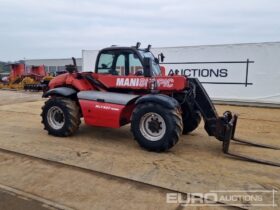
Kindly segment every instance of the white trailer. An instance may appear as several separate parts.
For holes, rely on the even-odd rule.
[[[203,84],[211,98],[214,100],[238,103],[259,103],[269,105],[273,105],[280,106],[280,42],[272,42],[270,43],[240,44],[216,45],[181,47],[175,47],[153,48],[152,51],[156,55],[162,52],[165,56],[165,60],[161,65],[165,67],[167,74],[174,74],[185,75],[189,77],[197,77]],[[82,59],[83,71],[94,71],[96,57],[99,50],[82,50]]]

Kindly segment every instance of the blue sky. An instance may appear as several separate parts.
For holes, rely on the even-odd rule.
[[[81,57],[81,49],[99,49],[113,44],[122,45],[133,45],[138,41],[145,45],[151,43],[154,47],[200,45],[209,44],[242,43],[280,41],[280,0],[274,0],[185,0],[143,0],[139,1],[125,0],[104,0],[98,1],[88,0],[0,0],[0,60],[7,61],[14,61],[19,59],[46,58],[62,58],[74,56]]]

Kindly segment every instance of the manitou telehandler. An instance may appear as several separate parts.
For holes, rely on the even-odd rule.
[[[198,79],[175,75],[164,76],[164,68],[159,66],[159,61],[163,62],[164,57],[162,53],[156,58],[150,51],[150,45],[145,49],[140,49],[140,42],[134,47],[122,47],[114,46],[100,50],[96,60],[95,72],[78,72],[75,59],[73,59],[74,65],[66,66],[68,73],[60,75],[50,81],[48,91],[44,92],[43,97],[49,97],[42,109],[42,123],[49,134],[63,137],[72,135],[78,128],[82,117],[87,125],[117,128],[131,123],[131,131],[140,146],[150,151],[162,152],[172,148],[178,141],[181,134],[186,134],[197,128],[202,117],[205,123],[204,127],[209,136],[213,136],[223,142],[223,152],[232,156],[252,161],[276,166],[280,166],[280,164],[268,161],[251,158],[246,156],[229,152],[229,145],[231,140],[253,145],[257,144],[234,138],[237,116],[229,111],[225,112],[222,116],[218,116],[217,112],[208,95]],[[268,148],[279,149],[268,145],[258,145]]]

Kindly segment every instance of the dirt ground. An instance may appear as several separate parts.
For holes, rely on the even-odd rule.
[[[246,162],[228,157],[222,153],[220,142],[211,137],[208,137],[203,128],[203,124],[192,134],[181,137],[180,142],[167,153],[153,153],[142,150],[133,139],[129,126],[118,129],[92,127],[82,124],[79,130],[74,136],[67,138],[59,138],[47,135],[41,124],[40,114],[43,101],[41,94],[5,91],[0,91],[0,148],[7,149],[86,168],[108,174],[88,173],[64,167],[49,165],[43,162],[0,152],[0,184],[22,190],[75,209],[180,209],[185,208],[176,203],[172,204],[166,203],[166,192],[207,193],[211,191],[267,191],[280,189],[280,169],[275,167]],[[237,130],[237,136],[272,145],[280,146],[280,109],[256,108],[217,105],[219,113],[230,109],[240,115]],[[263,149],[236,144],[232,144],[231,150],[239,153],[279,162],[280,158],[279,151]],[[271,193],[266,193],[263,197],[265,203],[271,204],[273,198]],[[167,190],[127,180],[133,180],[161,187],[171,189]],[[279,191],[275,196],[275,204],[280,205]],[[126,178],[120,179],[110,176],[110,174]],[[212,207],[209,209],[221,209],[230,207]],[[238,204],[245,204],[245,201],[239,200]],[[201,209],[206,207],[194,207],[191,209]]]
[[[19,210],[23,209],[36,210],[47,210],[51,208],[44,207],[44,203],[40,203],[34,200],[31,200],[19,197],[16,195],[1,191],[1,188],[0,191],[0,209]]]

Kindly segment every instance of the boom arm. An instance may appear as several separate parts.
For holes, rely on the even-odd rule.
[[[215,136],[219,140],[223,142],[223,151],[224,153],[233,157],[248,161],[260,163],[268,165],[276,166],[280,167],[280,163],[255,158],[247,156],[248,155],[237,154],[229,151],[230,141],[234,141],[252,146],[254,146],[278,150],[280,149],[279,147],[272,146],[263,144],[259,144],[255,143],[245,140],[239,139],[234,137],[237,120],[237,115],[230,112],[231,111],[226,111],[223,116],[219,117],[216,110],[207,93],[198,79],[194,78],[189,78],[189,80],[192,85],[195,97],[195,106],[201,113],[204,119],[205,123],[205,129],[209,136]]]
[[[224,113],[223,117],[219,117],[215,108],[209,96],[204,88],[197,78],[189,78],[190,83],[192,84],[192,88],[194,88],[195,101],[195,105],[196,107],[201,113],[203,117],[205,124],[205,129],[209,136],[214,136],[218,139],[222,141],[224,141],[234,135],[234,130],[235,132],[234,125],[236,124],[237,116],[228,111]]]

